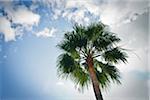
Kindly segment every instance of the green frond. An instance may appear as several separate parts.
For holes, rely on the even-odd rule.
[[[123,52],[121,48],[117,47],[113,48],[103,53],[102,57],[106,60],[105,61],[116,63],[120,62],[118,61],[123,61],[124,63],[128,61],[127,60],[126,57],[127,59],[127,54],[124,52]]]
[[[87,28],[83,26],[76,23],[73,27],[75,33],[82,35],[85,33],[86,29]]]
[[[120,79],[120,73],[118,69],[114,66],[112,65],[106,64],[105,67],[102,67],[102,71],[105,73],[107,73],[112,81],[120,84],[121,83],[119,79]]]
[[[65,36],[63,41],[59,44],[58,45],[59,48],[65,51],[70,52],[74,51],[78,48],[86,47],[87,43],[87,40],[85,36],[80,34],[76,33],[74,31],[70,33],[65,33]]]
[[[120,38],[119,38],[113,33],[106,31],[105,31],[100,35],[99,36],[93,43],[93,45],[98,51],[107,50],[109,47],[118,42],[120,42]]]
[[[101,87],[104,89],[108,87],[110,83],[110,80],[107,74],[103,72],[99,72],[96,68],[96,75]]]
[[[99,83],[100,83],[102,88],[107,88],[111,82],[112,80],[112,82],[120,84],[121,83],[120,80],[120,73],[118,69],[114,66],[110,64],[106,63],[108,64],[103,63],[99,61],[96,60],[94,61],[95,65],[96,73]],[[98,70],[98,68],[101,68],[101,71]]]
[[[60,76],[60,77],[65,78],[69,78],[76,83],[77,87],[78,85],[82,90],[85,86],[89,87],[88,86],[90,79],[88,73],[85,72],[81,67],[78,62],[75,61],[74,58],[69,55],[70,54],[64,53],[66,54],[61,54],[58,59],[58,63],[57,68],[58,66],[58,72]]]
[[[90,79],[89,74],[85,72],[82,68],[78,67],[76,70],[75,69],[71,75],[71,79],[75,82],[76,86],[80,86],[78,87],[83,90],[86,86],[88,89],[89,82],[90,84]]]
[[[61,54],[58,58],[58,63],[57,61],[58,65],[57,63],[58,71],[59,72],[63,74],[68,74],[73,72],[77,67],[77,62],[75,62],[74,58],[69,55],[70,54],[65,53],[63,54]]]
[[[74,51],[70,52],[71,57],[74,59],[78,59],[79,61],[80,57],[79,51],[78,53],[75,49]]]
[[[103,23],[99,22],[100,23],[93,23],[87,27],[86,32],[85,30],[85,34],[87,38],[89,41],[93,41],[96,40],[99,35],[102,34],[105,28],[105,25]]]

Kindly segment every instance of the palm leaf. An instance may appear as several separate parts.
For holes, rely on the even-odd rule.
[[[63,54],[61,54],[58,58],[58,63],[57,68],[58,66],[58,72],[62,73],[63,74],[68,74],[74,71],[77,67],[77,62],[75,62],[74,58],[72,58],[69,54],[65,53]]]
[[[81,68],[80,64],[74,60],[75,59],[68,54],[66,52],[65,54],[61,54],[58,59],[58,66],[57,64],[58,69],[58,73],[60,77],[65,78],[69,78],[75,82],[77,87],[78,85],[80,89],[81,87],[82,91],[84,87],[87,86],[88,86],[90,78],[89,77],[88,73],[84,72],[86,71],[82,69],[84,68]]]
[[[127,59],[127,54],[124,52],[123,52],[121,48],[117,47],[113,48],[103,53],[102,56],[105,60],[106,61],[116,63],[120,62],[118,61],[123,61],[124,63],[128,61],[127,60],[126,57]]]
[[[86,32],[85,30],[85,34],[88,40],[91,41],[95,41],[93,40],[97,39],[98,36],[103,33],[104,29],[105,29],[105,25],[103,23],[99,22],[100,23],[93,23],[87,27]]]
[[[80,86],[78,87],[83,90],[86,86],[88,89],[89,82],[90,84],[90,79],[89,74],[84,71],[81,67],[78,67],[76,70],[75,69],[71,75],[71,79],[75,82],[76,86]]]
[[[97,77],[99,82],[100,83],[102,88],[104,88],[108,87],[111,82],[111,81],[115,83],[119,83],[120,84],[121,83],[119,79],[120,79],[120,73],[118,69],[114,66],[110,64],[107,63],[107,64],[101,62],[97,60],[94,61],[95,65],[96,69],[95,67]],[[99,66],[101,69],[101,71],[98,70]]]
[[[69,32],[65,33],[65,36],[63,41],[59,44],[58,45],[59,48],[65,51],[70,52],[74,51],[78,48],[82,49],[80,48],[85,47],[86,47],[87,43],[87,40],[85,36],[80,34],[76,34],[74,31],[70,33]]]
[[[114,46],[112,45],[120,41],[120,38],[119,38],[113,33],[106,31],[105,31],[101,34],[100,34],[98,38],[94,41],[93,45],[98,51],[107,50],[109,48],[111,47],[109,46]]]

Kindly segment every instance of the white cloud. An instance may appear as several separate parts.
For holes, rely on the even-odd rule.
[[[82,1],[78,0],[76,1],[71,0],[67,1],[65,5],[65,9],[63,13],[62,12],[62,17],[66,18],[70,21],[77,22],[77,23],[87,25],[90,21],[90,17],[85,14],[89,12],[94,15],[98,15],[99,10],[100,10],[98,6],[94,4],[94,2],[90,0],[86,1]],[[77,9],[74,11],[72,11],[72,9]]]
[[[81,9],[79,8],[83,9],[83,8],[91,13],[95,15],[99,15],[99,14],[101,10],[99,6],[99,5],[96,4],[95,1],[91,0],[75,0],[77,1],[72,0],[68,0],[66,3],[66,7],[67,9],[70,8],[77,8]]]
[[[37,26],[40,20],[40,15],[37,14],[28,9],[27,7],[23,6],[19,6],[15,9],[12,8],[14,7],[9,6],[11,7],[5,7],[5,10],[8,15],[5,17],[9,17],[7,18],[12,21],[12,22],[16,24],[20,24],[25,28],[29,30],[31,30],[33,25],[36,25]]]
[[[51,29],[47,28],[43,28],[45,29],[37,33],[36,34],[37,37],[53,37],[54,35],[57,31],[57,29],[53,27]]]
[[[0,17],[0,32],[2,32],[3,33],[5,37],[5,41],[15,40],[15,31],[12,27],[11,29],[11,24],[9,20],[8,20],[4,17]]]
[[[14,9],[13,8],[13,7],[9,5],[5,6],[4,7],[8,15],[6,18],[6,20],[11,21],[14,23],[21,24],[22,26],[22,29],[32,30],[32,26],[37,25],[38,25],[40,19],[40,15],[37,14],[32,11],[33,10],[39,7],[37,2],[39,2],[46,6],[50,9],[52,10],[52,15],[51,19],[57,20],[60,17],[67,19],[70,22],[77,22],[77,23],[86,25],[91,22],[93,22],[99,20],[106,24],[114,26],[120,26],[120,24],[124,24],[129,23],[135,20],[141,15],[146,12],[147,12],[148,5],[146,1],[139,1],[125,0],[121,1],[117,0],[105,0],[107,1],[99,0],[101,1],[95,0],[75,0],[77,1],[71,0],[66,1],[64,0],[44,0],[42,1],[33,1],[34,3],[32,7],[31,5],[30,9],[24,6],[19,6]],[[42,30],[47,32],[39,32],[36,36],[51,37],[53,33],[54,32],[48,32],[51,31],[45,28],[45,30]],[[14,34],[13,29],[11,27],[7,28],[10,29],[13,33],[9,33],[12,35],[21,35],[20,31],[19,31],[21,28],[17,28],[17,32],[18,30],[19,32],[19,34],[16,32],[18,34]],[[14,37],[11,38],[14,39]],[[7,39],[8,41],[10,40],[8,39]],[[11,25],[6,25],[9,26]],[[50,30],[53,31],[55,30]]]
[[[149,7],[148,6],[147,1],[134,1],[130,0],[124,1],[124,0],[122,1],[116,0],[114,1],[109,1],[105,4],[102,5],[102,9],[103,9],[101,12],[101,16],[100,14],[101,19],[100,19],[103,23],[113,26],[120,26],[122,24],[129,23],[136,20],[139,16],[147,12]]]
[[[22,6],[20,7],[15,11],[14,9],[14,12],[11,13],[13,13],[11,17],[12,17],[12,21],[15,23],[21,24],[32,25],[30,26],[34,25],[38,25],[40,17],[38,14],[33,13],[33,12],[28,10],[26,7]]]
[[[115,26],[120,26],[120,24],[130,23],[132,21],[136,20],[141,14],[145,13],[145,9],[149,8],[148,7],[148,3],[147,0],[139,1],[141,0],[121,0],[123,1],[117,0],[78,0],[43,0],[41,1],[33,1],[35,2],[39,2],[51,9],[53,13],[52,18],[52,19],[56,19],[55,20],[61,17],[65,18],[66,19],[70,22],[77,22],[77,23],[86,25],[89,23],[99,20],[108,25]]]
[[[143,13],[148,13],[149,9],[149,7],[141,9],[139,11],[131,13],[124,21],[121,21],[126,24],[127,23],[129,23],[136,20],[139,16],[145,14]]]
[[[4,8],[4,10],[7,14],[7,16],[4,16],[0,18],[0,32],[2,32],[3,33],[5,37],[5,41],[8,41],[15,40],[16,36],[22,35],[23,29],[30,30],[32,30],[32,26],[36,25],[37,26],[39,22],[40,18],[40,15],[39,15],[35,13],[34,13],[30,10],[24,6],[20,6],[15,9],[12,9],[14,8],[10,5],[5,5]],[[16,26],[18,27],[14,28],[11,27],[12,23],[19,24],[22,26]]]
[[[62,16],[65,18],[66,18],[70,21],[77,22],[80,24],[85,24],[89,22],[89,18],[85,16],[85,10],[83,9],[79,10],[76,10],[78,11],[72,12],[68,11],[64,12]]]
[[[145,11],[148,7],[147,0],[140,1],[126,0],[121,0],[123,1],[117,0],[108,0],[104,1],[92,0],[75,0],[77,1],[71,0],[65,1],[61,0],[61,2],[60,4],[60,0],[56,0],[55,3],[56,6],[52,6],[52,11],[53,9],[54,13],[56,8],[58,13],[59,10],[59,13],[54,14],[53,17],[57,19],[59,17],[63,17],[68,19],[68,21],[79,22],[77,23],[83,24],[92,22],[95,19],[90,17],[92,16],[97,17],[99,20],[108,25],[117,26],[121,24],[128,23],[137,19],[137,17],[145,12]],[[54,1],[47,1],[47,3],[52,4],[54,3]],[[86,15],[86,13],[90,13],[91,15]],[[77,9],[74,11],[72,11],[72,9]],[[137,13],[139,15],[137,16]],[[46,2],[45,0],[44,2]]]
[[[53,17],[55,20],[58,19],[59,16],[61,15],[62,11],[58,9],[56,9],[55,8]]]

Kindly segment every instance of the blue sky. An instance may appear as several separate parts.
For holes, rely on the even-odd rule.
[[[16,1],[0,1],[0,71],[1,75],[0,80],[0,92],[2,100],[93,100],[95,99],[92,87],[90,87],[82,93],[75,89],[74,84],[69,80],[63,80],[58,78],[56,66],[57,56],[62,53],[56,46],[63,38],[63,33],[72,30],[73,24],[77,22],[85,26],[92,22],[101,21],[106,24],[110,26],[110,30],[116,33],[123,40],[119,45],[130,50],[128,53],[129,56],[127,64],[122,64],[117,65],[121,72],[122,78],[122,85],[113,85],[107,91],[103,91],[104,98],[107,100],[126,100],[148,100],[148,84],[150,80],[148,64],[148,39],[149,33],[148,27],[149,9],[148,0],[121,0],[123,1],[115,0],[75,0],[77,1],[69,0],[39,0],[25,1],[20,0]]]

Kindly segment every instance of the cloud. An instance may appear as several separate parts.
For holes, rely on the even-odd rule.
[[[149,9],[149,7],[141,9],[139,11],[131,13],[124,21],[121,21],[126,24],[127,23],[129,23],[136,20],[138,17],[146,13],[148,13]]]
[[[67,11],[63,13],[63,17],[68,19],[69,21],[76,22],[80,24],[85,24],[89,22],[89,19],[86,15],[85,17],[85,13],[84,9],[80,9],[82,10],[78,10],[74,12],[70,13],[70,11]]]
[[[54,13],[52,17],[55,20],[61,17],[65,18],[66,19],[70,22],[76,22],[80,24],[84,24],[85,25],[92,22],[97,21],[99,20],[108,25],[115,26],[120,26],[120,24],[124,24],[129,23],[137,19],[139,16],[148,11],[147,9],[149,9],[147,0],[140,1],[134,0],[136,1],[130,0],[121,0],[123,1],[117,0],[104,0],[106,1],[100,0],[75,0],[77,1],[71,0],[66,1],[64,0],[54,0],[56,1],[50,0],[45,0],[41,2],[50,8]]]
[[[47,6],[48,9],[52,10],[52,16],[51,18],[55,20],[59,18],[63,18],[68,20],[70,22],[77,22],[81,24],[85,24],[89,23],[91,18],[90,16],[94,16],[97,12],[98,11],[100,10],[97,8],[100,8],[92,3],[95,3],[91,0],[85,0],[87,1],[80,0],[82,1],[78,0],[74,1],[75,0],[67,0],[69,1],[63,0],[44,0],[42,1],[35,1],[33,2],[37,2],[42,4],[46,6]],[[93,13],[93,15],[88,16],[89,11],[92,15]]]
[[[37,33],[36,34],[37,37],[45,37],[45,38],[49,37],[53,37],[54,35],[57,31],[57,29],[53,27],[50,29],[46,27],[47,28],[43,28],[45,29]]]
[[[84,1],[76,0],[78,1],[69,0],[71,1],[67,1],[65,5],[65,10],[62,14],[63,17],[68,19],[68,21],[75,22],[81,24],[86,25],[90,23],[90,20],[94,19],[93,20],[93,21],[96,19],[92,18],[93,16],[97,16],[99,11],[100,10],[98,6],[94,4],[94,2],[90,0],[88,1]]]
[[[18,5],[20,6],[16,6],[15,10],[14,7],[12,5],[8,7],[8,5],[6,6],[4,6],[4,10],[6,14],[6,15],[5,17],[10,20],[11,23],[18,24],[24,28],[28,30],[31,30],[33,25],[37,26],[40,20],[40,15],[37,14],[33,12],[26,7],[22,5],[23,6]]]
[[[146,0],[140,1],[126,0],[128,1],[122,0],[124,1],[115,0],[111,0],[113,1],[108,1],[107,3],[102,5],[103,6],[102,9],[103,9],[100,16],[100,19],[102,22],[111,26],[121,26],[119,25],[129,23],[136,20],[137,18],[145,13],[147,13],[149,8],[148,3]]]
[[[70,0],[66,2],[66,9],[77,8],[80,10],[80,9],[84,9],[85,11],[89,11],[91,13],[95,15],[99,15],[99,12],[102,10],[98,8],[100,8],[98,4],[94,3],[96,2],[92,0],[85,0],[87,1],[82,0],[78,0],[74,1],[72,0]]]
[[[71,0],[67,0],[69,1],[63,0],[33,0],[33,4],[28,8],[26,6],[20,5],[15,7],[11,5],[4,5],[4,10],[6,14],[6,20],[10,21],[10,25],[7,26],[11,26],[12,24],[13,23],[21,25],[14,30],[14,29],[10,27],[9,29],[16,31],[15,32],[11,34],[17,35],[21,35],[20,29],[21,31],[24,29],[31,31],[33,26],[38,26],[38,24],[40,20],[40,15],[38,14],[37,13],[36,9],[41,7],[38,5],[41,4],[44,8],[41,8],[41,12],[45,8],[50,9],[51,14],[48,14],[48,15],[52,21],[61,18],[65,19],[69,22],[73,23],[75,22],[80,24],[87,25],[92,22],[99,21],[101,21],[106,24],[115,27],[115,26],[119,26],[123,24],[129,23],[136,20],[137,18],[147,12],[149,8],[148,5],[147,0],[140,1],[124,0],[121,1],[117,0],[104,0],[106,1],[100,0],[75,0],[77,1]],[[38,32],[37,36],[50,37],[51,32],[46,32],[42,33]],[[44,31],[47,31],[46,27]]]
[[[55,8],[53,17],[55,20],[58,19],[61,14],[62,11],[58,9],[56,9]]]
[[[0,33],[1,31],[4,35],[5,39],[5,41],[8,41],[15,40],[16,36],[20,36],[19,35],[21,36],[23,33],[24,28],[25,30],[29,30],[31,31],[33,26],[37,26],[40,20],[40,15],[37,14],[28,9],[27,7],[23,6],[18,6],[14,9],[15,8],[11,5],[3,5],[4,7],[4,13],[6,14],[1,17],[0,18]],[[16,27],[11,27],[14,25]]]
[[[29,10],[24,6],[21,6],[16,9],[18,10],[12,10],[14,11],[10,13],[12,13],[10,17],[12,18],[13,23],[22,24],[24,24],[33,26],[34,25],[38,25],[40,18],[41,17],[37,14],[36,14]]]
[[[9,20],[6,19],[6,17],[0,17],[0,32],[2,32],[3,33],[5,37],[5,41],[15,40],[15,31],[12,27],[11,29],[11,24]]]

